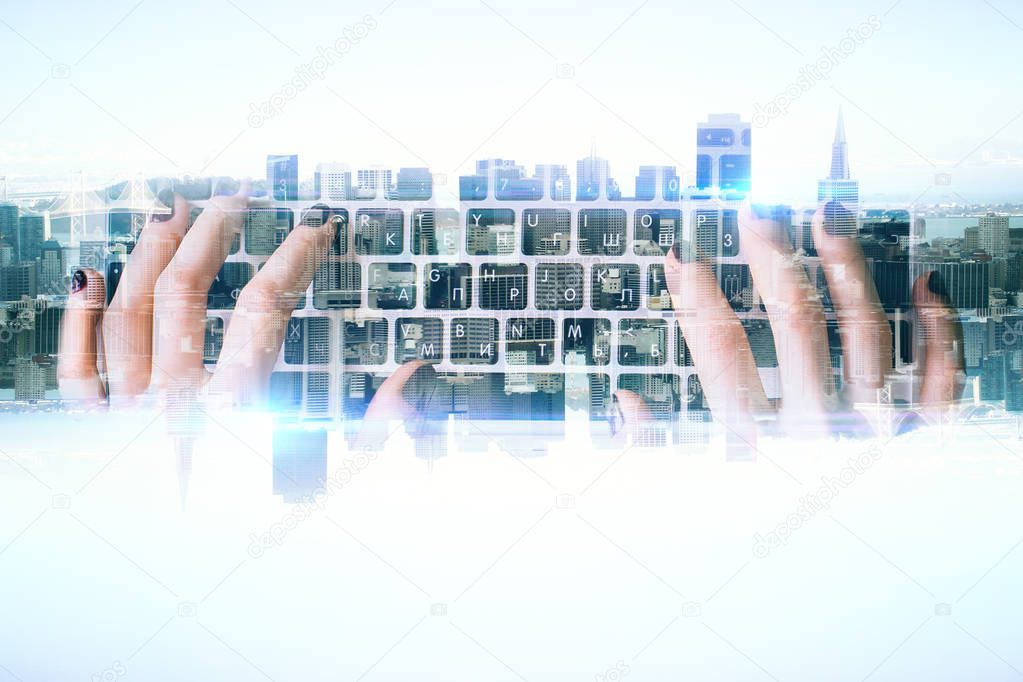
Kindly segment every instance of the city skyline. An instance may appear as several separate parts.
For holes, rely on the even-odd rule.
[[[477,2],[456,9],[474,31],[451,31],[442,17],[446,6],[387,11],[386,2],[358,14],[314,1],[283,15],[261,0],[204,8],[201,27],[154,6],[112,6],[87,13],[70,3],[45,18],[29,4],[5,9],[1,53],[13,65],[0,106],[0,173],[13,178],[46,175],[60,178],[80,168],[109,176],[179,174],[258,175],[266,153],[282,149],[306,158],[342,159],[360,167],[391,160],[398,166],[428,166],[451,176],[468,172],[473,158],[499,157],[509,150],[530,163],[575,158],[596,137],[602,155],[618,168],[638,158],[694,174],[690,127],[706,110],[735,111],[759,120],[753,173],[763,179],[754,190],[779,201],[797,202],[813,196],[805,180],[818,177],[825,158],[818,143],[829,136],[835,109],[844,104],[849,132],[859,143],[852,159],[866,200],[978,203],[1023,199],[1023,94],[1006,86],[986,64],[1011,64],[1018,58],[1019,32],[1013,11],[981,6],[975,13],[952,1],[928,4],[928,28],[915,22],[912,2],[803,8],[803,2],[657,5],[595,7],[571,2],[555,11],[535,1],[498,14]],[[153,23],[197,37],[184,63],[174,48],[141,38],[140,29]],[[312,69],[320,48],[333,48],[342,37],[350,44],[291,97],[282,94],[285,83]],[[932,35],[954,35],[966,25],[986,36],[970,50],[948,50]],[[104,76],[158,91],[156,107]],[[161,62],[180,65],[153,85],[148,73]],[[775,117],[767,113],[789,87],[796,95]],[[458,78],[466,63],[495,78]],[[250,122],[250,115],[276,95],[278,107]],[[831,54],[827,75],[814,75],[816,59]],[[842,44],[862,27],[869,37]],[[401,74],[400,87],[377,73]],[[713,68],[699,67],[703,55],[713,55]],[[433,30],[444,32],[443,42],[428,38]],[[628,49],[642,37],[644,50]],[[688,21],[663,21],[676,13]],[[703,32],[701,23],[722,28]]]

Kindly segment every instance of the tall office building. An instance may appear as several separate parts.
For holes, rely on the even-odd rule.
[[[43,243],[40,250],[39,275],[39,289],[42,293],[54,295],[66,293],[63,279],[65,274],[66,266],[66,261],[63,249],[59,242],[51,239]],[[88,267],[100,268],[93,264],[89,264]]]
[[[679,197],[680,180],[675,166],[641,166],[635,181],[635,198],[639,200],[650,201],[656,198],[668,201],[676,201]]]
[[[26,261],[34,260],[40,257],[42,244],[46,239],[46,220],[44,215],[27,214],[20,216],[19,225],[21,237],[21,260]]]
[[[830,234],[837,236],[855,236],[858,231],[857,223],[859,190],[857,181],[850,178],[848,155],[843,116],[840,109],[838,117],[832,150],[830,171],[828,177],[818,182],[818,202],[825,205],[825,224]]]
[[[392,169],[380,167],[374,167],[367,169],[359,169],[356,174],[357,184],[354,194],[355,199],[383,199],[390,194],[392,186]]]
[[[0,242],[4,242],[14,250],[14,262],[22,261],[22,247],[18,206],[11,204],[0,204]]]
[[[37,295],[37,267],[35,263],[21,263],[0,268],[0,301],[18,301],[23,295],[34,299]]]
[[[990,212],[979,218],[978,231],[978,246],[994,258],[1004,257],[1008,254],[1009,246],[1009,215],[1000,215]]]
[[[751,187],[751,132],[750,123],[743,121],[739,114],[726,113],[724,114],[710,114],[707,121],[698,124],[697,131],[696,187],[702,189],[716,188],[736,192],[749,192]]]
[[[429,168],[423,167],[407,167],[399,169],[396,179],[395,192],[395,198],[399,200],[422,201],[430,200],[432,193],[433,177]]]
[[[596,156],[596,151],[594,146],[589,157],[578,160],[576,166],[576,201],[603,199],[617,200],[621,198],[621,194],[617,182],[611,177],[609,161]]]
[[[571,179],[567,169],[564,165],[550,164],[538,164],[535,168],[534,176],[542,179],[546,179],[548,185],[549,199],[556,201],[567,201],[571,200]]]
[[[298,199],[298,155],[267,155],[267,179],[270,185],[273,198],[279,201],[292,201]]]
[[[316,194],[321,200],[330,201],[346,201],[349,197],[352,190],[352,174],[350,168],[347,164],[335,163],[319,163],[314,174],[314,182]]]

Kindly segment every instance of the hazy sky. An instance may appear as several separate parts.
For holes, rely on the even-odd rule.
[[[592,138],[626,189],[640,163],[672,163],[693,174],[694,125],[712,111],[737,111],[748,118],[798,80],[802,69],[874,16],[871,35],[832,62],[831,77],[803,86],[787,112],[754,129],[754,189],[759,198],[795,201],[812,198],[816,180],[826,172],[837,108],[844,105],[853,175],[861,180],[863,196],[905,201],[1023,199],[1023,94],[1018,71],[1023,59],[1023,7],[1010,0],[877,0],[826,4],[815,0],[631,0],[627,2],[452,0],[371,0],[361,3],[318,0],[111,0],[100,3],[6,0],[0,6],[0,60],[5,66],[0,101],[0,176],[63,175],[78,168],[99,177],[138,172],[262,175],[267,153],[299,153],[301,176],[310,177],[317,161],[429,166],[453,177],[484,155],[569,165],[588,152]],[[252,108],[280,93],[299,68],[313,67],[318,48],[359,33],[363,36],[310,86],[285,98],[279,111],[252,126]],[[949,173],[952,184],[933,188],[938,173]]]

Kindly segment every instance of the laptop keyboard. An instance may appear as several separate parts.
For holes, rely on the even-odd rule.
[[[535,187],[510,187],[497,199],[486,178],[476,178],[463,187],[459,208],[390,198],[329,202],[339,230],[331,250],[289,322],[272,384],[275,402],[312,416],[357,415],[396,366],[416,359],[434,365],[443,382],[442,398],[451,412],[498,414],[507,411],[510,419],[555,418],[575,399],[596,419],[605,419],[616,389],[636,391],[659,421],[672,413],[706,409],[690,352],[676,322],[664,272],[664,257],[673,247],[711,266],[727,300],[741,317],[761,372],[777,371],[772,333],[741,252],[736,204],[707,196],[623,202],[596,198],[581,204],[534,197]],[[247,209],[241,235],[209,291],[205,354],[208,364],[217,361],[225,328],[240,291],[316,201],[288,201]],[[199,182],[189,190],[201,196],[205,186]]]

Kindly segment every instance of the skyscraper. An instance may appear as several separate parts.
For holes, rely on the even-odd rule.
[[[680,180],[675,166],[641,166],[635,181],[635,199],[649,201],[659,198],[668,201],[676,201],[679,197]]]
[[[739,192],[749,192],[751,185],[751,137],[750,124],[742,120],[740,114],[727,113],[723,114],[710,114],[707,121],[697,125],[697,140],[696,187],[702,189],[714,188]]]
[[[17,206],[12,204],[0,204],[0,242],[7,242],[5,243],[14,249],[14,261],[18,262],[22,260],[22,250],[19,217],[19,210]]]
[[[609,162],[605,159],[596,156],[596,151],[594,146],[589,157],[578,160],[576,166],[576,200],[594,200],[601,198],[616,200],[620,199],[620,191],[617,183],[610,175]]]
[[[978,246],[994,258],[1004,257],[1008,254],[1009,242],[1009,215],[1000,215],[990,212],[979,218],[978,231]]]
[[[332,201],[347,201],[352,190],[352,176],[350,168],[347,164],[335,163],[319,163],[314,175],[314,181],[316,193],[321,200]]]
[[[858,205],[858,182],[850,178],[847,146],[842,111],[839,111],[832,151],[830,171],[828,177],[818,182],[818,202],[825,206],[825,226],[829,233],[835,236],[855,236],[858,231],[857,225]]]
[[[40,257],[40,249],[42,244],[46,239],[46,220],[43,215],[27,214],[21,216],[19,220],[19,226],[21,237],[21,260],[26,261],[34,260]]]
[[[280,201],[292,201],[298,199],[298,155],[267,155],[267,179],[271,187],[271,193],[274,199]]]

